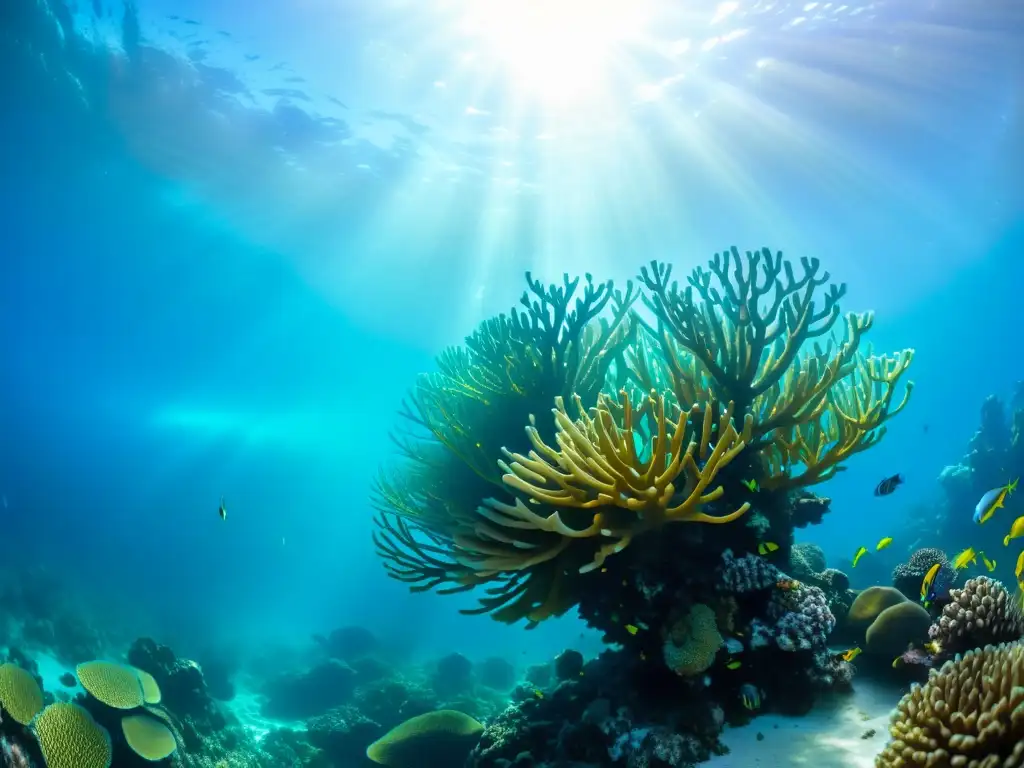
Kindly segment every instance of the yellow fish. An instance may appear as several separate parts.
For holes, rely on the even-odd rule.
[[[1008,546],[1009,542],[1014,539],[1024,536],[1024,514],[1015,520],[1012,525],[1009,533],[1003,539],[1004,546]]]
[[[851,662],[863,651],[858,647],[854,647],[842,653],[841,657],[844,661]]]
[[[928,608],[933,598],[932,591],[932,587],[935,579],[941,567],[941,563],[935,563],[930,568],[922,581],[920,595],[921,601],[926,609]]]
[[[893,541],[893,537],[884,537],[877,543],[876,547],[876,551],[880,551],[886,548],[891,545]]]
[[[628,623],[624,628],[632,635],[636,635],[639,629],[634,625]]]
[[[766,555],[773,552],[777,551],[779,547],[776,543],[772,542],[763,542],[758,545],[758,553],[761,555]]]
[[[932,655],[939,655],[942,651],[942,646],[938,641],[932,640],[924,645],[925,650]]]
[[[994,571],[997,566],[996,561],[988,559],[983,552],[979,553],[988,572]]]
[[[534,689],[534,694],[537,699],[543,699],[544,695],[542,691],[538,689]]]
[[[891,665],[893,669],[897,669],[903,662],[902,656],[897,656],[894,660]]]
[[[953,562],[953,567],[957,570],[965,569],[970,564],[976,564],[976,553],[973,547],[968,547],[957,555]]]
[[[738,669],[742,666],[742,662],[737,660],[733,660],[726,663],[726,668],[732,670]]]
[[[862,545],[857,551],[854,556],[852,566],[856,567],[859,561],[864,555],[868,553],[868,549]]]
[[[1006,497],[1016,489],[1019,478],[1004,486],[990,490],[977,503],[973,517],[975,523],[982,524],[992,517],[996,510],[1003,508]]]
[[[742,480],[743,485],[750,491],[753,493],[757,492],[760,489],[756,480]]]
[[[1024,583],[1022,583],[1021,576],[1024,571],[1024,551],[1022,551],[1018,557],[1015,568],[1015,575],[1022,587],[1024,590]]]

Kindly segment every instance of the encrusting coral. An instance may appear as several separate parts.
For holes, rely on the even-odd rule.
[[[964,768],[1015,768],[1024,764],[1024,647],[1018,642],[970,651],[936,670],[931,670],[927,683],[921,686],[915,684],[901,700],[893,714],[890,729],[891,740],[875,760],[875,768],[938,768],[943,765]]]
[[[377,548],[390,574],[416,590],[459,592],[486,586],[477,611],[509,623],[525,618],[530,625],[566,611],[579,601],[583,582],[645,533],[676,522],[731,523],[746,512],[751,500],[738,481],[757,480],[763,532],[787,541],[794,523],[789,504],[772,497],[829,479],[853,455],[874,445],[884,434],[886,421],[905,406],[912,385],[897,403],[893,398],[914,351],[879,358],[859,347],[872,322],[871,313],[846,315],[844,337],[821,344],[838,320],[845,286],[831,284],[816,259],[802,259],[799,277],[781,254],[762,249],[741,255],[734,247],[693,272],[683,290],[671,278],[671,267],[654,262],[639,275],[653,323],[632,310],[638,294],[629,283],[624,294],[590,279],[573,305],[579,280],[547,288],[529,276],[522,309],[487,321],[459,347],[441,354],[437,372],[421,376],[404,414],[415,430],[396,439],[405,460],[396,471],[382,473],[376,485]]]

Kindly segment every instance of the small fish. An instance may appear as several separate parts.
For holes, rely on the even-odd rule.
[[[893,661],[891,665],[893,669],[896,669],[904,663],[902,655],[896,657]]]
[[[773,542],[763,542],[758,545],[758,553],[761,555],[766,555],[773,552],[777,551],[779,549],[779,545]]]
[[[884,537],[877,543],[876,547],[876,551],[880,551],[886,548],[891,545],[893,541],[893,537]]]
[[[730,670],[734,670],[738,669],[742,666],[742,662],[738,660],[732,660],[726,663],[726,668]]]
[[[221,497],[218,513],[221,520],[226,520],[227,512],[224,499],[225,498]]]
[[[750,492],[755,493],[759,491],[759,486],[756,480],[753,479],[749,480],[741,480],[742,483]]]
[[[921,601],[925,608],[928,608],[934,599],[934,583],[937,575],[941,567],[941,563],[935,563],[930,567],[922,581],[920,592]]]
[[[970,564],[976,564],[976,553],[973,547],[969,547],[957,555],[953,562],[953,567],[957,570],[965,569]]]
[[[750,711],[755,711],[761,707],[761,698],[760,691],[751,684],[747,683],[740,687],[740,696],[743,707]]]
[[[544,697],[544,693],[539,689],[535,689],[534,692],[534,696],[538,699],[543,699]]]
[[[856,552],[853,559],[852,566],[856,567],[859,561],[864,555],[868,553],[868,549],[862,545]]]
[[[924,646],[925,650],[929,653],[933,655],[939,655],[942,651],[942,645],[937,641],[933,640],[928,642]]]
[[[1015,568],[1015,575],[1018,579],[1018,583],[1022,585],[1022,589],[1024,589],[1024,583],[1022,583],[1022,573],[1024,573],[1024,551],[1022,551],[1018,557]]]
[[[893,493],[898,486],[904,482],[901,474],[896,474],[879,482],[874,491],[874,496],[885,496]]]
[[[997,566],[996,561],[988,559],[986,555],[982,552],[978,552],[988,572],[994,571]]]
[[[608,570],[607,567],[602,567],[600,570],[601,573],[607,573]]]
[[[1012,525],[1009,533],[1003,539],[1004,546],[1008,546],[1011,540],[1024,536],[1024,514],[1015,520]]]
[[[632,624],[626,624],[624,628],[632,635],[636,635],[638,631],[638,627]]]
[[[798,589],[801,587],[801,583],[795,579],[784,578],[777,581],[776,586],[779,589],[783,591],[793,591]]]
[[[992,517],[996,510],[1003,508],[1006,497],[1014,492],[1018,484],[1019,478],[1003,486],[990,490],[984,494],[977,504],[973,516],[974,523],[982,524]]]
[[[863,651],[858,647],[854,647],[842,653],[841,656],[842,659],[847,662],[851,662]]]

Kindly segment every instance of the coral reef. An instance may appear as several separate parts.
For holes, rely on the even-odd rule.
[[[819,689],[847,685],[853,669],[827,651],[828,636],[853,601],[848,578],[806,549],[793,553],[793,529],[822,521],[830,501],[809,491],[842,470],[847,460],[881,440],[887,420],[904,409],[912,384],[896,396],[914,351],[878,357],[861,344],[873,321],[871,313],[842,315],[838,303],[845,293],[812,258],[793,263],[766,249],[741,253],[734,247],[693,271],[681,287],[666,264],[651,262],[622,293],[590,279],[546,287],[529,277],[522,309],[485,322],[460,346],[440,355],[437,372],[421,376],[404,413],[414,429],[395,438],[403,453],[397,466],[381,474],[376,485],[376,546],[389,573],[415,590],[466,592],[483,586],[479,607],[465,610],[531,626],[576,606],[585,621],[623,649],[600,668],[643,669],[623,682],[636,688],[649,681],[682,688],[670,707],[640,705],[626,693],[610,702],[593,746],[602,756],[685,752],[708,754],[718,742],[707,734],[696,737],[702,748],[688,751],[663,736],[694,737],[694,725],[677,721],[678,702],[748,720],[739,690],[757,690],[776,709],[804,712]],[[558,689],[572,685],[572,718],[609,696],[587,688],[589,672],[580,678],[564,677]],[[557,737],[546,733],[542,741],[568,760],[582,760]],[[517,705],[530,713],[553,705],[553,696]],[[490,726],[480,755],[492,754]]]
[[[965,768],[994,768],[998,766],[1018,766],[1024,762],[1024,718],[1021,713],[1024,702],[1024,648],[1018,642],[973,650],[931,672],[925,686],[915,686],[902,698],[893,714],[890,729],[891,740],[875,760],[876,768],[930,768],[934,766],[961,766]]]
[[[1024,617],[1014,600],[1001,583],[987,577],[982,576],[967,580],[962,590],[954,588],[950,592],[950,602],[944,606],[939,617],[929,630],[930,637],[937,642],[944,657],[972,649],[1021,639],[1024,635]]]

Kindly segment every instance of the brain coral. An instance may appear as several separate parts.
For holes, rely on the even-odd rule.
[[[373,762],[392,768],[417,768],[428,765],[449,766],[462,765],[483,731],[483,725],[468,715],[454,710],[440,710],[413,717],[397,726],[367,748],[366,755]]]
[[[665,664],[678,675],[686,677],[702,673],[711,666],[723,639],[717,628],[714,610],[703,604],[694,604],[686,615],[672,624],[663,648]]]
[[[911,643],[920,643],[927,639],[931,618],[930,614],[919,604],[907,600],[884,609],[867,630],[865,651],[873,654],[895,656],[903,653]]]
[[[164,759],[173,753],[177,746],[175,738],[171,731],[160,721],[146,715],[128,715],[122,719],[121,724],[125,740],[134,752],[145,759],[151,761],[156,761]]]
[[[856,623],[869,623],[874,621],[885,609],[906,601],[908,599],[898,590],[892,587],[874,586],[866,589],[859,593],[851,606],[847,617],[848,621]]]
[[[79,680],[84,688],[99,701],[109,706],[119,709],[132,709],[142,706],[145,701],[142,683],[134,668],[117,663],[102,661],[93,661],[79,664],[76,669]]]
[[[1012,597],[1000,582],[984,576],[980,576],[967,581],[962,589],[951,589],[950,602],[944,606],[941,614],[929,631],[930,636],[939,643],[946,654],[952,654],[991,644],[1014,641],[1024,637],[1024,620]]]
[[[48,705],[34,722],[34,727],[47,768],[110,768],[112,757],[112,749],[108,732],[94,721],[91,715],[81,706],[70,703],[59,702]]]
[[[875,768],[1017,768],[1024,765],[1024,649],[1019,642],[971,651],[931,672],[925,686],[914,685],[901,700],[893,714],[890,727],[891,741],[876,758]]]
[[[22,725],[27,725],[43,707],[43,694],[36,680],[25,670],[12,663],[4,663],[0,668],[0,704],[10,715],[15,721]]]

